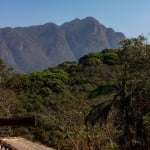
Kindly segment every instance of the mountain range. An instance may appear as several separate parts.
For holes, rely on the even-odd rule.
[[[102,50],[106,48],[118,48],[118,44],[121,40],[125,39],[125,35],[120,32],[115,32],[112,28],[108,28],[101,24],[99,21],[92,17],[88,17],[83,19],[75,19],[69,22],[67,22],[60,26],[50,22],[43,25],[39,25],[27,27],[20,27],[12,28],[8,27],[4,28],[0,28],[0,59],[2,59],[6,65],[20,72],[24,72],[24,73],[42,70],[50,66],[54,66],[59,64],[65,61],[77,61],[81,57],[86,54],[90,52],[96,52]]]

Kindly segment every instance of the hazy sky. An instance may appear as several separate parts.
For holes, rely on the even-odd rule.
[[[44,24],[48,22],[53,22],[59,25],[63,24],[65,22],[70,21],[76,18],[80,18],[81,19],[90,16],[94,17],[100,21],[104,25],[107,27],[112,27],[115,31],[119,31],[124,33],[128,37],[134,37],[143,34],[146,36],[148,36],[150,32],[150,0],[0,0],[0,28],[5,27],[27,26]]]

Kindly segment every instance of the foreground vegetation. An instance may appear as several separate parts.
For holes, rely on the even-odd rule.
[[[7,70],[3,63],[0,61],[0,108],[0,116],[13,116],[36,115],[36,128],[6,128],[7,130],[1,130],[1,136],[8,135],[20,135],[33,140],[37,140],[47,145],[63,150],[104,150],[123,149],[127,150],[134,149],[148,150],[150,127],[150,78],[150,47],[144,44],[145,39],[140,36],[138,38],[128,39],[121,42],[121,48],[116,50],[106,49],[97,53],[91,53],[80,58],[79,62],[65,62],[55,67],[50,67],[43,71],[26,74],[15,73],[10,70]]]

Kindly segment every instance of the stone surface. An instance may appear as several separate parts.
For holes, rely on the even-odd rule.
[[[3,144],[10,145],[13,149],[20,150],[55,150],[49,147],[47,147],[43,145],[38,143],[32,142],[21,137],[4,137],[6,138],[1,138],[0,141],[0,143],[5,143]]]

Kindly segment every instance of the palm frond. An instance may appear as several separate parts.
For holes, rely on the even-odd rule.
[[[132,97],[132,93],[131,93],[127,95],[124,100],[124,105],[126,106],[130,106],[131,104]]]
[[[113,101],[111,100],[107,100],[109,101],[105,101],[96,106],[90,111],[85,120],[85,124],[87,125],[88,123],[92,125],[92,126],[97,122],[99,121],[102,126],[102,123],[106,123],[107,121],[108,116],[111,109],[111,108]]]
[[[98,86],[95,90],[93,90],[89,96],[89,98],[94,98],[98,96],[103,95],[111,94],[117,90],[119,88],[114,84],[105,84],[107,85],[102,85]]]

